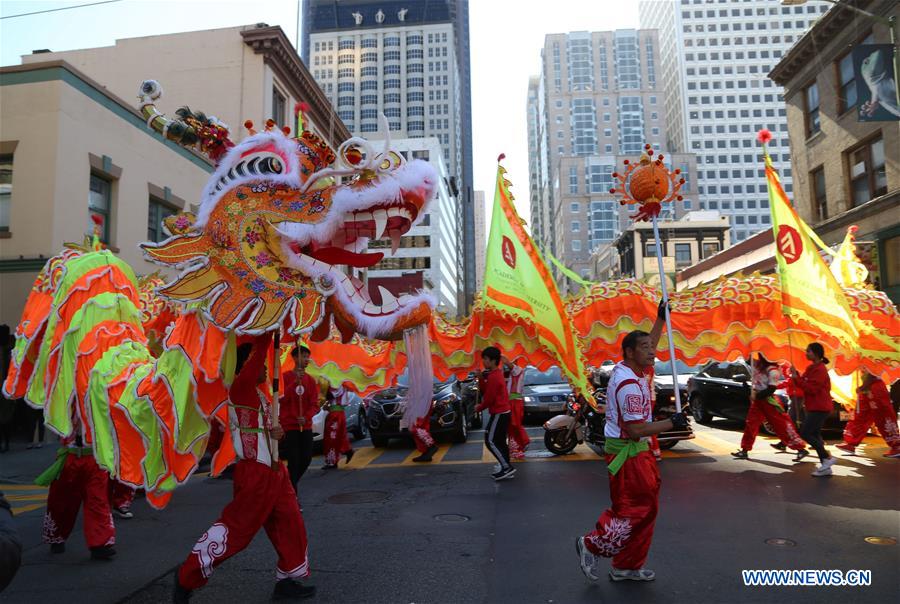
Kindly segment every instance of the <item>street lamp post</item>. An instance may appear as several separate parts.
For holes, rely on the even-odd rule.
[[[889,28],[894,72],[895,93],[898,106],[900,106],[900,70],[897,41],[897,21],[895,16],[891,15],[886,18],[856,7],[851,4],[837,0],[821,0],[839,7],[845,8],[866,16],[880,23],[885,25]],[[782,6],[795,6],[805,4],[808,0],[781,0]]]

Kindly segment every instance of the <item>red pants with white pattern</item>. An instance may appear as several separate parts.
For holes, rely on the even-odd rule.
[[[411,427],[410,430],[413,436],[416,448],[420,453],[424,453],[435,444],[435,442],[430,432],[430,417],[426,416],[418,419]]]
[[[524,415],[524,402],[522,398],[510,399],[511,411],[510,422],[508,436],[508,441],[510,452],[510,457],[514,459],[519,459],[524,458],[524,452],[531,441],[523,425]]]
[[[845,427],[843,438],[844,442],[851,446],[856,446],[861,443],[873,423],[876,427],[879,433],[891,450],[900,450],[900,431],[898,431],[897,416],[890,404],[886,406],[880,406],[875,409],[866,409],[854,413],[852,418]]]
[[[79,509],[83,505],[83,523],[85,538],[89,549],[115,544],[115,529],[110,509],[108,488],[109,476],[107,472],[99,467],[91,454],[80,456],[68,454],[62,473],[49,487],[46,512],[44,517],[42,534],[43,542],[51,544],[64,543],[70,535],[75,523]]]
[[[765,401],[753,400],[747,414],[744,432],[741,443],[741,448],[746,451],[751,450],[763,422],[767,422],[775,432],[780,441],[790,448],[798,451],[806,448],[806,444],[799,435],[790,416],[785,412]]]
[[[112,508],[124,510],[129,510],[133,502],[135,495],[135,488],[112,479],[109,479],[109,497]]]
[[[346,425],[346,413],[343,411],[330,411],[325,418],[323,442],[323,450],[325,457],[325,464],[333,466],[337,464],[342,455],[352,450],[348,437]]]
[[[307,535],[295,492],[291,484],[287,468],[278,462],[275,469],[254,461],[242,460],[235,465],[233,488],[233,499],[224,509],[221,516],[200,538],[179,570],[178,581],[183,588],[190,590],[199,588],[206,584],[214,569],[226,560],[243,550],[263,527],[278,555],[276,579],[307,577],[309,573],[307,554]]]
[[[658,498],[661,481],[656,461],[651,452],[645,451],[626,461],[615,475],[609,474],[609,482],[612,505],[598,519],[595,530],[584,536],[586,548],[595,555],[612,558],[612,567],[622,570],[636,570],[644,566],[651,543],[658,509]],[[607,465],[612,461],[613,455],[606,455]]]

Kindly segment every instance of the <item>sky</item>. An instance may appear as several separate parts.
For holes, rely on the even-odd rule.
[[[504,162],[520,214],[528,221],[528,155],[526,121],[526,104],[528,77],[539,73],[541,48],[546,34],[583,30],[598,31],[638,27],[638,2],[602,0],[470,0],[470,29],[473,121],[474,187],[485,192],[489,214],[493,198],[497,155],[506,153]],[[220,0],[127,0],[10,19],[12,15],[89,3],[99,0],[57,1],[19,1],[3,0],[0,4],[0,65],[19,64],[21,55],[45,48],[55,51],[113,45],[116,39],[235,26],[262,22],[282,27],[289,39],[296,42],[299,4],[296,0],[256,0],[252,1]]]

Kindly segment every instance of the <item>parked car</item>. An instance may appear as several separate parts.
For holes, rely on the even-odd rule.
[[[474,397],[464,396],[462,383],[454,377],[443,382],[435,378],[433,382],[433,407],[430,425],[430,429],[433,436],[449,435],[453,443],[466,443],[469,430],[473,422],[475,401]],[[400,423],[408,392],[408,377],[405,372],[399,378],[395,387],[378,391],[367,397],[366,402],[368,426],[373,445],[377,447],[385,447],[391,438],[404,437],[408,436],[408,432],[401,431]]]
[[[559,367],[551,367],[543,372],[532,366],[527,366],[523,382],[523,405],[525,418],[535,415],[546,415],[564,413],[567,402],[572,394],[572,390],[567,380],[563,377]]]
[[[474,413],[474,408],[477,404],[479,394],[478,379],[477,380],[478,373],[474,372],[470,372],[465,379],[460,384],[460,389],[466,409],[472,408],[471,429],[479,429],[483,427],[483,413]]]
[[[591,382],[595,388],[606,388],[611,375],[612,370],[615,365],[615,361],[607,360],[601,363],[600,367],[594,368],[591,373]]]
[[[656,360],[654,368],[654,387],[656,400],[653,414],[655,422],[670,418],[676,411],[671,362]],[[698,368],[690,366],[679,360],[676,360],[676,367],[681,403],[683,407],[687,405],[688,399],[688,383],[691,376],[697,373]],[[661,449],[670,449],[681,440],[686,440],[694,438],[692,428],[682,431],[671,431],[658,434],[657,439]]]
[[[709,424],[716,416],[744,422],[750,406],[751,380],[751,368],[744,361],[726,362],[717,362],[713,361],[705,365],[688,380],[688,394],[691,412],[697,422],[703,424]],[[840,404],[834,402],[834,411],[826,420],[824,428],[831,431],[842,431],[844,426],[849,419],[849,415]],[[775,394],[798,424],[802,422],[803,412],[801,408],[794,408],[790,399],[783,390],[777,390]],[[771,433],[771,429],[764,423],[764,429]]]
[[[365,439],[368,433],[366,415],[366,409],[363,399],[357,394],[352,392],[348,392],[348,402],[344,410],[347,417],[347,432],[356,440]],[[313,418],[312,423],[312,428],[314,435],[314,443],[323,441],[325,418],[328,412],[324,409],[321,409]]]

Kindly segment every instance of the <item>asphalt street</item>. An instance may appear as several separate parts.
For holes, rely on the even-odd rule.
[[[655,583],[613,584],[605,576],[593,584],[581,574],[573,539],[589,530],[609,501],[606,465],[593,450],[583,445],[572,455],[555,458],[544,450],[540,427],[529,428],[534,443],[513,480],[495,484],[489,477],[493,462],[481,444],[482,433],[472,433],[468,444],[443,446],[432,465],[413,464],[410,446],[396,440],[389,449],[373,449],[367,440],[355,443],[359,451],[349,468],[324,473],[319,457],[301,481],[301,502],[310,540],[311,582],[319,589],[315,601],[334,603],[402,603],[483,602],[488,603],[649,602],[879,602],[895,601],[900,589],[900,545],[870,545],[865,537],[900,538],[900,461],[883,458],[884,442],[870,436],[857,457],[840,454],[833,478],[812,478],[813,460],[792,464],[790,454],[776,452],[760,437],[749,462],[730,459],[740,439],[740,426],[720,420],[711,427],[698,426],[696,439],[663,453],[661,507],[648,565],[658,573]],[[156,603],[170,600],[174,570],[231,497],[231,481],[198,475],[176,493],[168,508],[157,512],[138,499],[133,520],[117,521],[118,554],[113,562],[90,562],[79,524],[62,555],[52,555],[39,539],[46,490],[28,484],[53,458],[52,447],[30,452],[19,449],[0,457],[0,486],[10,497],[25,546],[25,564],[0,601],[14,603]],[[276,554],[262,532],[246,550],[220,567],[191,602],[264,602],[270,600]],[[871,569],[871,587],[744,587],[741,569]],[[789,540],[789,545],[767,545],[771,538]]]

